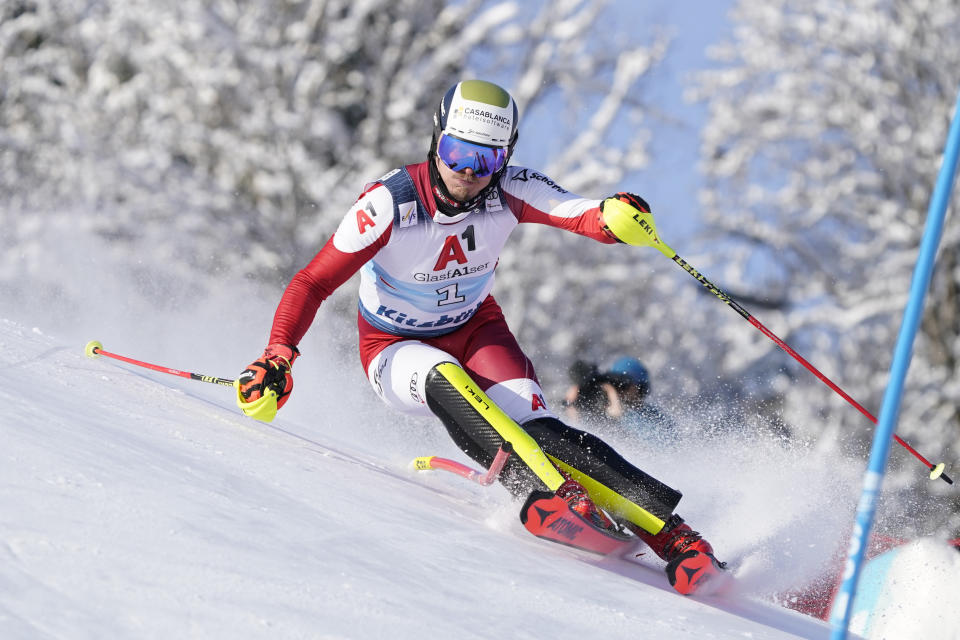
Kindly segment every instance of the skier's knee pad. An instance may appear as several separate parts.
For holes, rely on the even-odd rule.
[[[567,471],[573,470],[588,477],[643,508],[661,519],[669,518],[683,495],[649,475],[630,463],[605,442],[593,434],[570,426],[555,418],[541,418],[524,423],[521,427],[536,440],[546,454]]]
[[[484,415],[482,408],[491,402],[476,385],[463,387],[452,382],[449,374],[453,369],[463,376],[467,376],[457,364],[446,362],[434,366],[427,375],[425,382],[425,398],[428,407],[442,422],[456,445],[470,457],[488,469],[505,438]],[[546,489],[545,485],[520,459],[518,455],[512,455],[501,474],[502,483],[517,496],[525,495],[535,489]]]

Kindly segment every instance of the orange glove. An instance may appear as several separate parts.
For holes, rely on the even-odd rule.
[[[271,421],[279,408],[285,404],[293,388],[291,369],[293,363],[300,354],[295,346],[280,344],[271,344],[264,351],[261,357],[246,368],[235,381],[238,407],[248,416],[267,422]]]

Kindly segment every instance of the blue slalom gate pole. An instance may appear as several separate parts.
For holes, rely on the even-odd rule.
[[[960,150],[960,94],[957,101],[946,143],[942,164],[929,208],[926,226],[913,276],[909,298],[895,349],[894,356],[869,459],[843,574],[843,581],[836,597],[831,618],[831,640],[844,640],[847,634],[853,602],[875,513],[876,502],[881,486],[898,415],[904,382],[911,358],[913,344],[922,314],[926,292],[929,286],[955,176]]]

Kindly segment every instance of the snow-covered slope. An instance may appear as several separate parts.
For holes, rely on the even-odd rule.
[[[744,593],[698,600],[675,595],[659,568],[601,559],[537,540],[522,530],[515,505],[500,486],[483,488],[449,474],[412,472],[406,463],[416,454],[441,454],[463,460],[435,424],[399,422],[375,404],[369,391],[343,384],[341,410],[324,413],[307,401],[269,426],[245,419],[232,406],[231,390],[84,356],[82,343],[64,341],[8,320],[0,320],[0,358],[5,376],[0,395],[0,634],[4,638],[354,638],[435,636],[465,638],[623,637],[740,638],[828,637],[827,627],[819,621],[762,601],[759,596],[777,586],[772,573],[790,571],[781,553],[744,553],[750,545],[736,541],[739,508],[707,508],[710,491],[684,513],[739,565]],[[746,527],[771,533],[788,510],[775,510]],[[322,384],[305,370],[297,390],[309,400],[310,386]],[[180,360],[190,354],[171,354],[167,365],[187,369]],[[793,548],[791,564],[806,563]],[[649,466],[669,467],[660,459]]]

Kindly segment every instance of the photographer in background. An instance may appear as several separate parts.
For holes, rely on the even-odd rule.
[[[595,364],[580,360],[573,363],[568,371],[572,385],[567,389],[563,403],[567,418],[578,423],[594,426],[617,426],[644,437],[661,441],[673,439],[676,429],[675,424],[663,414],[661,410],[646,401],[651,389],[649,372],[638,359],[627,356],[616,359],[607,371],[601,372]]]
[[[562,404],[567,418],[574,422],[585,424],[594,424],[601,423],[608,419],[607,410],[612,405],[620,406],[620,402],[617,396],[617,392],[606,375],[601,374],[596,364],[577,359],[568,370],[571,385],[567,390]]]

